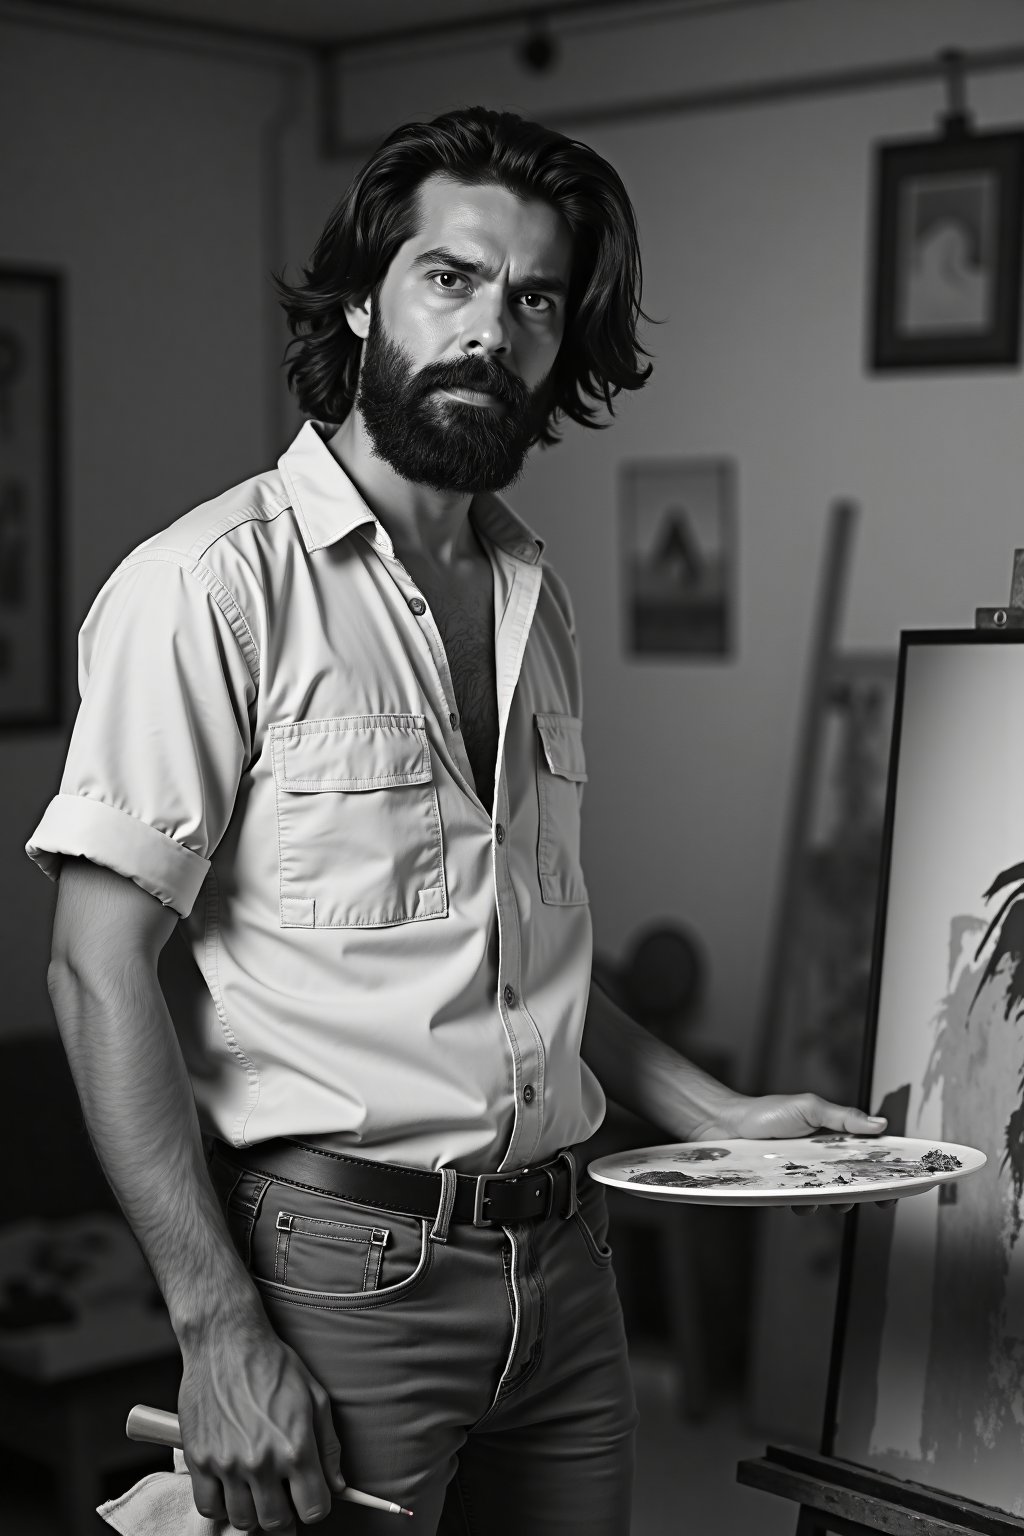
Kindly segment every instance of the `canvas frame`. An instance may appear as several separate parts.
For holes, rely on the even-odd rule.
[[[887,792],[869,1000],[858,1105],[869,1110],[875,1107],[872,1103],[885,958],[897,792],[900,777],[902,733],[906,701],[908,655],[911,647],[945,645],[1004,648],[1024,644],[1024,629],[980,630],[955,629],[904,631],[901,636],[893,717],[893,738],[889,761]],[[846,1217],[821,1447],[822,1454],[875,1473],[880,1469],[869,1461],[852,1459],[838,1441],[839,1414],[860,1223],[871,1213],[856,1206]],[[913,1485],[934,1491],[941,1498],[971,1498],[967,1490],[952,1489],[918,1475],[908,1479]],[[989,1508],[1002,1510],[1002,1506],[981,1500]],[[926,1464],[913,1462],[915,1469]]]
[[[898,141],[877,145],[874,166],[873,276],[867,365],[875,372],[1016,367],[1020,360],[1022,237],[1024,233],[1024,132],[974,133],[962,130],[938,138]],[[901,236],[901,213],[913,184],[990,176],[997,190],[991,273],[992,291],[988,323],[967,329],[924,328],[919,334],[908,334],[898,321],[906,254]]]

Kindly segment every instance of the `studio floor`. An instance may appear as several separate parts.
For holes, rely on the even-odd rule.
[[[638,1474],[631,1536],[792,1536],[796,1523],[794,1507],[771,1496],[738,1485],[735,1476],[736,1463],[744,1457],[761,1453],[764,1442],[743,1429],[739,1403],[733,1398],[719,1398],[705,1420],[695,1424],[679,1419],[673,1408],[673,1375],[662,1348],[647,1342],[632,1351],[634,1378],[641,1417],[637,1448]],[[49,1511],[46,1486],[20,1476],[8,1481],[6,1493],[0,1496],[0,1528],[6,1536],[67,1536],[58,1519]],[[110,1529],[96,1519],[97,1536]]]
[[[762,1454],[766,1441],[744,1429],[740,1404],[736,1397],[718,1397],[704,1420],[695,1424],[679,1418],[673,1407],[674,1376],[662,1350],[648,1344],[632,1351],[633,1376],[641,1419],[637,1442],[637,1476],[631,1536],[793,1536],[796,1524],[796,1506],[775,1497],[740,1485],[736,1480],[736,1465],[741,1459]]]

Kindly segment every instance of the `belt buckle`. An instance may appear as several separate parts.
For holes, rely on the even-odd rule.
[[[489,1199],[485,1192],[486,1185],[490,1182],[501,1182],[516,1181],[520,1176],[519,1171],[513,1173],[481,1175],[476,1178],[472,1224],[476,1227],[487,1227],[495,1224],[493,1220],[483,1215],[483,1207]]]
[[[530,1220],[536,1215],[544,1220],[553,1210],[555,1186],[554,1176],[550,1168],[544,1167],[533,1171],[528,1168],[521,1169],[514,1172],[478,1176],[476,1180],[472,1224],[477,1227],[500,1225],[500,1221],[484,1216],[483,1209],[489,1198],[484,1191],[488,1182],[516,1182],[525,1177],[535,1177],[542,1173],[547,1180],[547,1197],[545,1206],[542,1212],[531,1213]],[[575,1168],[573,1163],[572,1192],[575,1199]]]

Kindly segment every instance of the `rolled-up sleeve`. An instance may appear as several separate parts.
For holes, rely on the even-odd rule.
[[[129,878],[180,915],[187,917],[205,880],[212,855],[232,815],[241,777],[251,757],[250,714],[256,690],[252,647],[242,644],[247,630],[229,594],[206,567],[189,565],[157,552],[125,561],[99,593],[79,634],[79,678],[82,697],[59,790],[25,848],[29,856],[52,879],[57,879],[64,856],[84,857]]]

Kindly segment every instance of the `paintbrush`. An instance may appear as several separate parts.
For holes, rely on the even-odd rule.
[[[172,1412],[145,1405],[136,1405],[130,1410],[126,1424],[126,1434],[129,1439],[162,1445],[178,1449],[183,1449],[178,1415]],[[346,1486],[336,1497],[346,1501],[388,1513],[412,1516],[413,1512],[394,1502]]]

